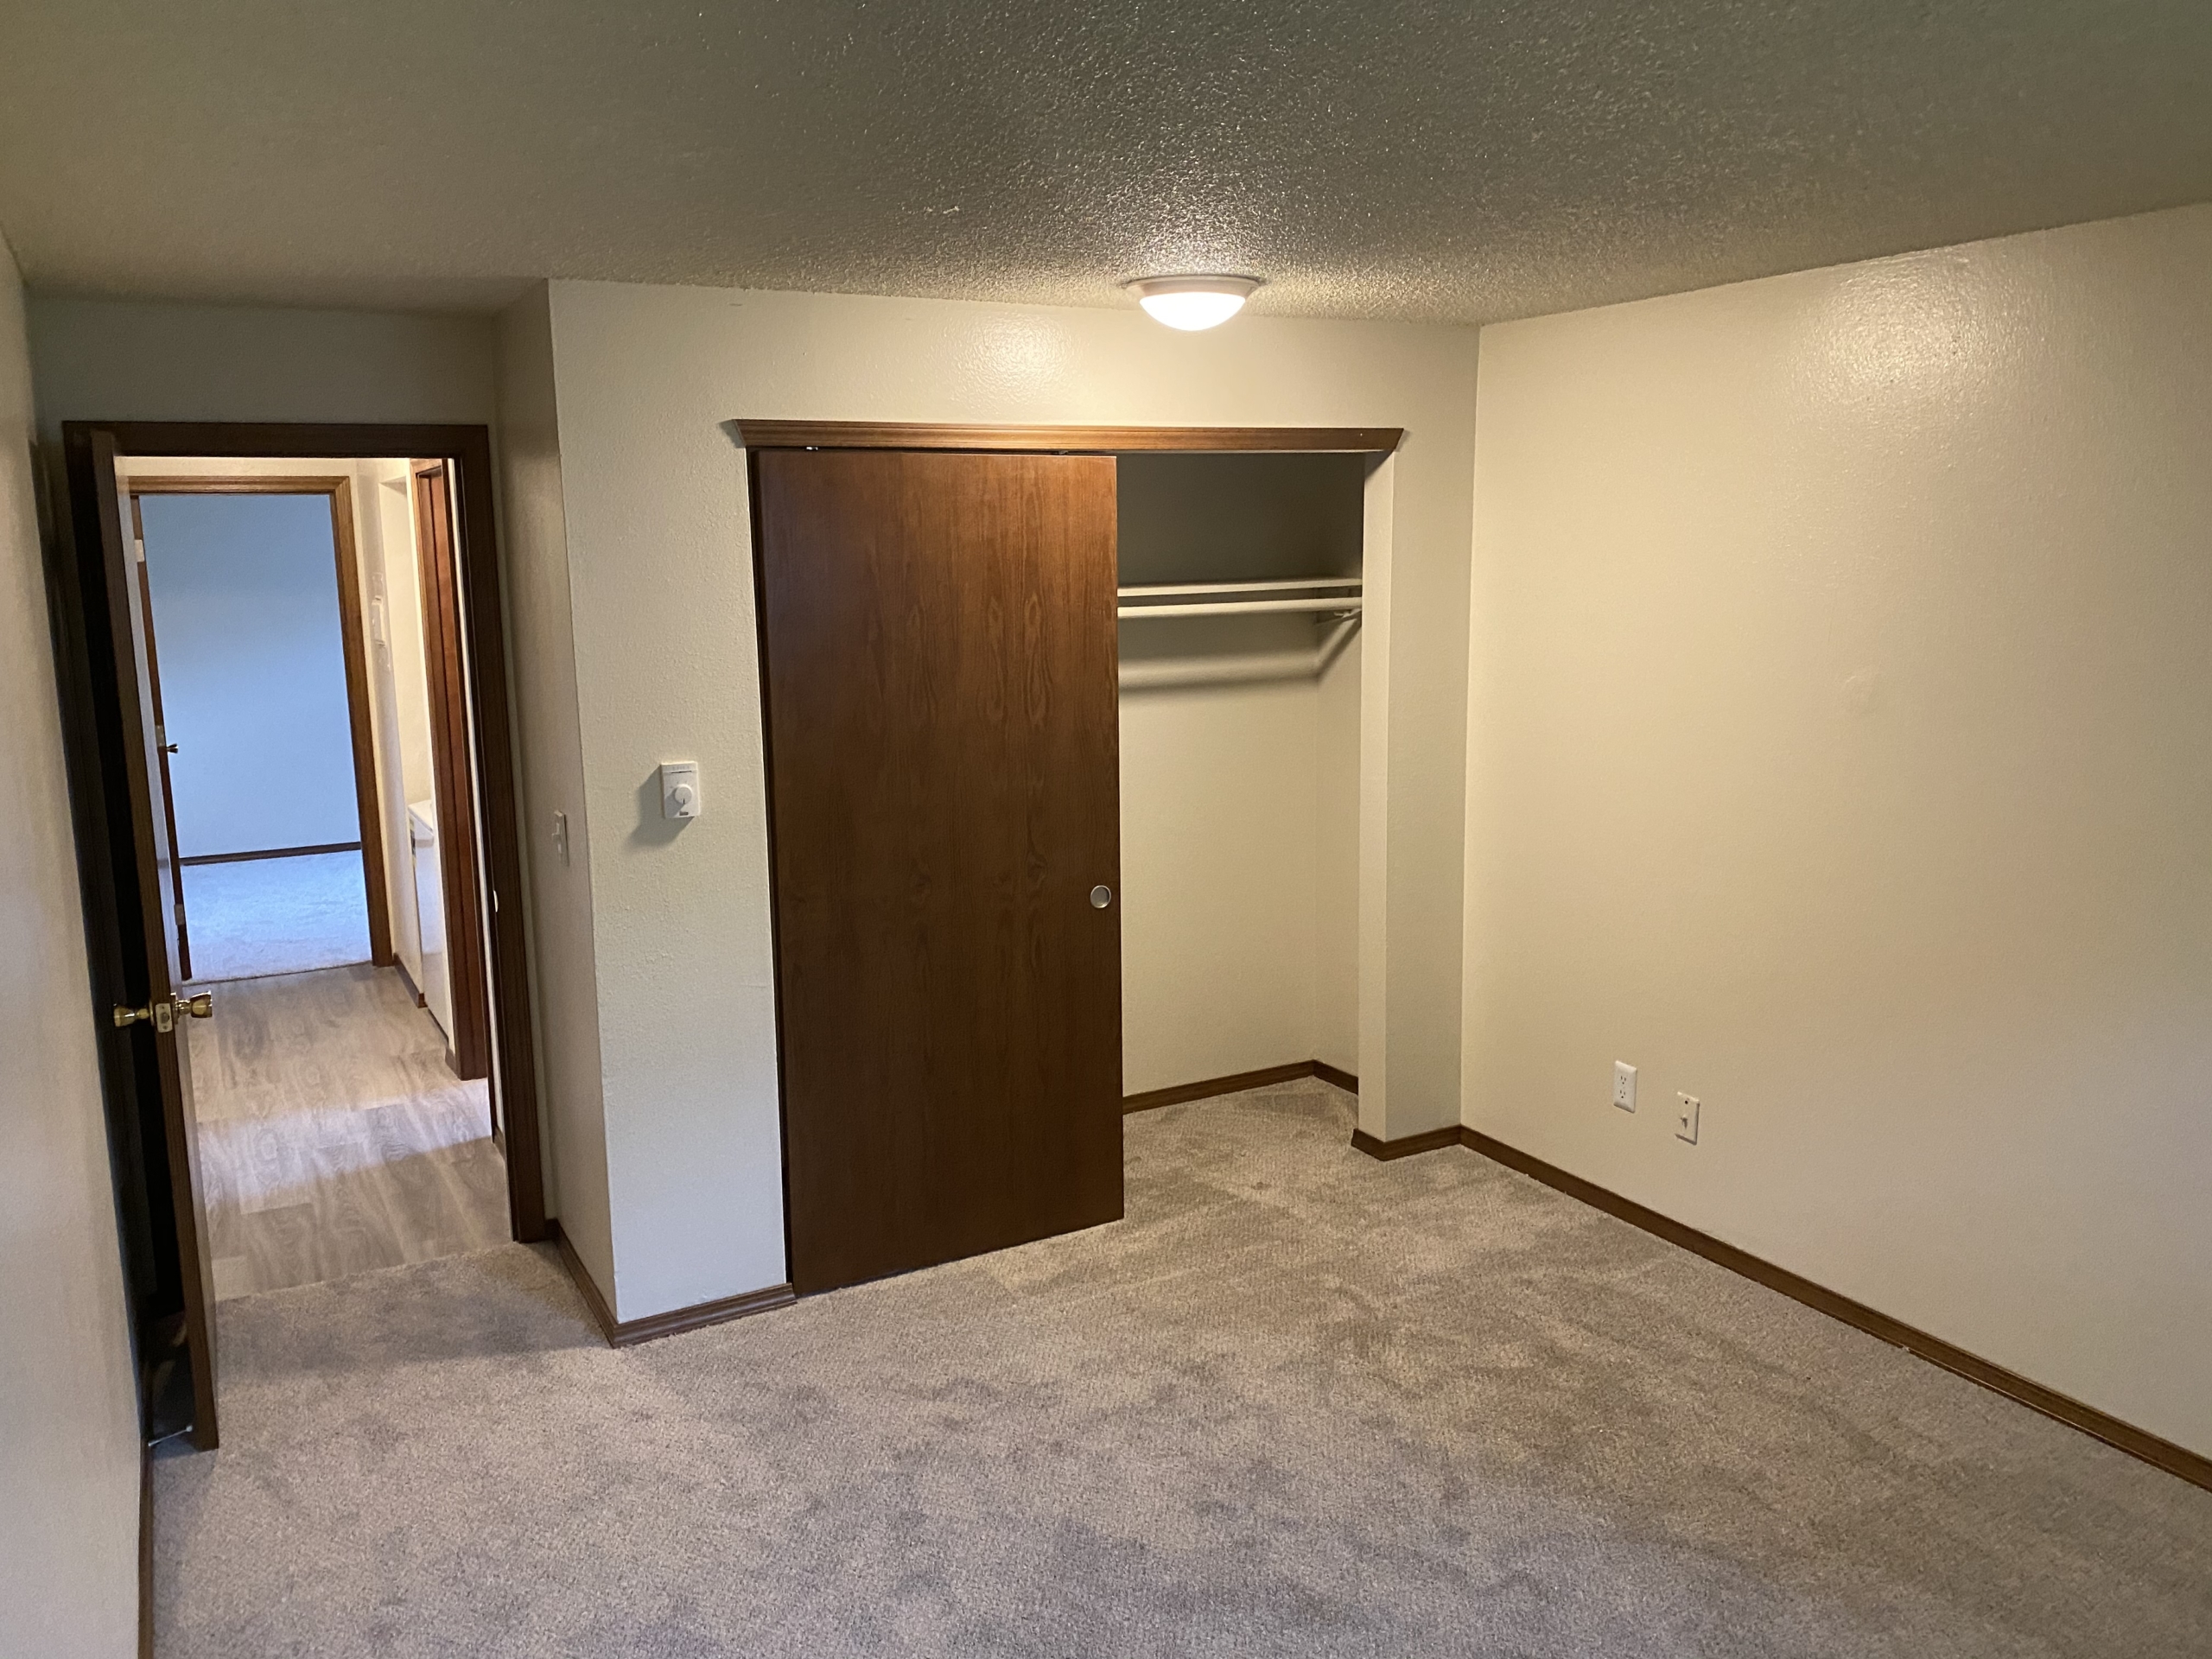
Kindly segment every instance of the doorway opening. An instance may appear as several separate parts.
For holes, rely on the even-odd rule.
[[[1356,1093],[1359,1061],[1359,844],[1366,494],[1382,457],[1356,451],[1218,451],[1125,453],[1117,466],[1120,767],[1123,904],[1124,1109],[1134,1111],[1315,1075]]]
[[[182,969],[191,993],[214,992],[221,1018],[188,1025],[213,1288],[217,1300],[487,1246],[509,1237],[508,1197],[494,1103],[465,687],[448,681],[451,537],[448,461],[405,458],[283,461],[162,457],[118,461],[131,507]]]
[[[113,1025],[103,1060],[148,1438],[214,1445],[215,1301],[546,1234],[487,435],[481,428],[70,424],[64,429],[73,533],[58,552],[57,632],[99,1007]]]

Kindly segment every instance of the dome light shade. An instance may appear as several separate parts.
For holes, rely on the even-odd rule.
[[[1168,327],[1187,331],[1206,330],[1227,321],[1242,308],[1247,298],[1262,284],[1259,279],[1230,275],[1191,275],[1137,278],[1123,285],[1136,296],[1146,313]]]

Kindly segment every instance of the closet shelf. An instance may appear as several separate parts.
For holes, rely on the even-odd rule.
[[[1123,619],[1139,616],[1211,616],[1274,613],[1357,613],[1362,607],[1362,578],[1328,577],[1309,579],[1120,587],[1117,592],[1118,603],[1117,616]]]

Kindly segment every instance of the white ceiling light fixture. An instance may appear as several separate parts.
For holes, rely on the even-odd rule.
[[[1262,283],[1259,278],[1229,275],[1188,275],[1135,278],[1122,285],[1135,295],[1145,311],[1161,323],[1180,330],[1197,331],[1215,327],[1236,314]]]

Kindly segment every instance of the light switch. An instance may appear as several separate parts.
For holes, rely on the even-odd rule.
[[[659,768],[660,786],[663,816],[667,820],[687,820],[700,816],[701,800],[697,764],[691,762],[662,763]]]

